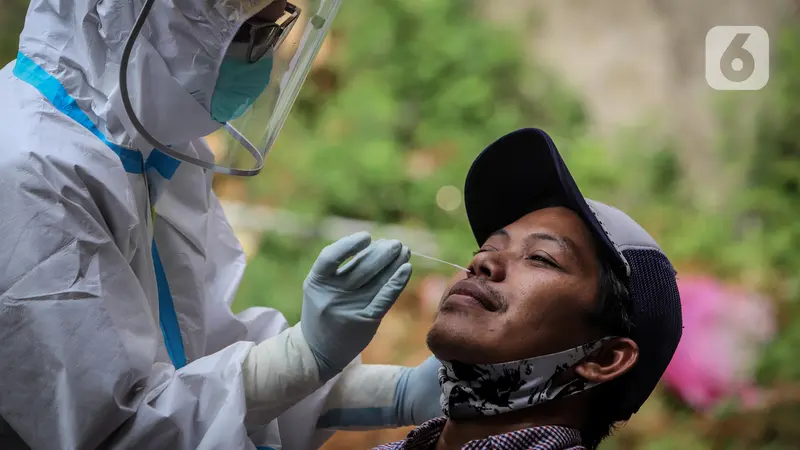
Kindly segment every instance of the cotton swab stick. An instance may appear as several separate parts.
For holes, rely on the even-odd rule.
[[[470,270],[456,264],[452,263],[436,258],[426,255],[414,251],[410,251],[411,254],[414,255],[434,261],[451,266],[460,270],[467,271],[465,272],[470,272]]]

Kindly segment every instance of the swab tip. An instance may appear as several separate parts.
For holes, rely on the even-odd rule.
[[[414,255],[434,261],[451,266],[458,269],[466,272],[471,273],[471,270],[463,267],[459,265],[433,257],[411,250],[410,253]]]

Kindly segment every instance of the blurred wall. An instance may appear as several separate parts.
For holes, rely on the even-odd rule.
[[[721,95],[707,86],[704,74],[704,41],[709,28],[719,25],[759,25],[769,32],[774,43],[778,36],[778,26],[797,11],[797,2],[786,0],[755,1],[751,0],[624,0],[604,1],[566,0],[497,0],[486,3],[486,16],[503,23],[527,28],[529,54],[532,59],[556,69],[564,79],[583,98],[596,134],[613,139],[623,129],[647,125],[649,132],[659,132],[674,139],[697,195],[711,207],[740,183],[730,179],[713,178],[720,156],[714,153],[714,144],[723,128],[717,121],[714,110]],[[764,96],[741,92],[736,98],[741,122],[751,122]]]

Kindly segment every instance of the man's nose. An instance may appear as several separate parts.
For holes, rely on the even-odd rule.
[[[500,282],[504,280],[506,276],[506,259],[500,251],[487,251],[478,253],[473,259],[471,264],[468,268],[472,271],[468,274],[468,278],[474,276],[487,278],[489,281]]]

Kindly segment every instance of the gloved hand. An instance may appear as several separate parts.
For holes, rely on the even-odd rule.
[[[370,245],[371,238],[367,232],[361,232],[344,238],[323,249],[303,285],[304,292],[300,328],[317,362],[321,381],[328,380],[344,369],[372,340],[382,319],[405,287],[411,275],[410,251],[398,241],[388,241],[378,240]],[[343,262],[354,255],[355,257],[341,268]]]
[[[430,419],[442,416],[441,393],[438,377],[440,362],[431,356],[420,365],[412,368],[400,366],[352,364],[344,370],[329,394],[324,408],[317,424],[317,428],[340,430],[364,430],[413,425],[419,425]]]
[[[397,382],[394,400],[395,415],[399,426],[420,425],[426,421],[443,415],[441,403],[441,388],[439,382],[439,370],[441,363],[435,357],[431,356],[418,366],[413,368],[404,368]]]

